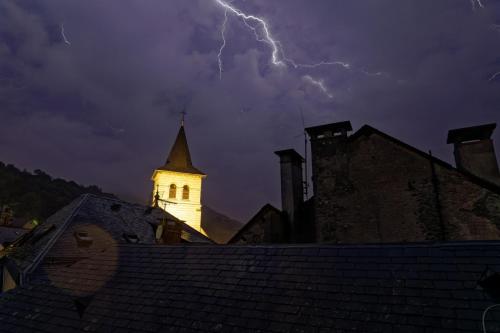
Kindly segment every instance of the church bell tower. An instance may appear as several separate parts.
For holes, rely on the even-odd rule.
[[[186,137],[183,119],[174,144],[164,165],[156,169],[152,175],[152,179],[154,183],[153,190],[153,205],[157,204],[161,208],[184,222],[194,229],[204,234],[206,234],[201,227],[201,199],[202,179],[207,176],[198,169],[193,166]]]

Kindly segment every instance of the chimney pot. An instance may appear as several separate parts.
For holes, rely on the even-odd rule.
[[[494,145],[491,136],[496,127],[496,122],[488,124],[470,127],[455,129],[448,131],[447,144],[454,144],[454,154],[457,168],[498,184],[500,184],[500,174],[494,149]]]
[[[290,227],[292,241],[296,241],[298,239],[301,221],[300,214],[302,207],[304,198],[304,194],[302,169],[303,157],[293,149],[289,149],[285,150],[277,151],[274,153],[279,156],[280,160],[281,185],[282,211],[286,214]]]
[[[182,222],[168,219],[169,218],[164,218],[157,229],[157,233],[156,237],[158,242],[162,244],[168,245],[177,244],[181,243],[182,227]]]

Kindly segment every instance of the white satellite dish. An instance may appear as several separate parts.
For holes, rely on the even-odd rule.
[[[162,238],[163,232],[163,225],[159,225],[156,230],[156,239],[158,240]]]

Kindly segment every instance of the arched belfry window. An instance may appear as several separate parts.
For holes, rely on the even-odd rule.
[[[175,184],[171,184],[169,190],[169,198],[176,198],[176,189],[177,189]]]
[[[186,185],[183,186],[182,199],[187,200],[189,199],[189,187]]]

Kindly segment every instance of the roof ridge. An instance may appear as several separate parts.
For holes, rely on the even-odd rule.
[[[20,284],[22,284],[26,277],[35,270],[46,255],[55,243],[66,229],[69,223],[76,214],[87,200],[91,194],[87,194],[80,195],[80,200],[75,208],[67,215],[65,220],[56,231],[54,235],[53,235],[35,258],[32,263],[23,270],[20,275]]]
[[[409,150],[438,164],[443,167],[457,172],[464,176],[467,180],[481,187],[496,193],[500,194],[500,186],[483,178],[476,176],[471,173],[457,168],[451,164],[443,160],[421,150],[401,140],[367,124],[365,124],[349,137],[350,140],[354,140],[363,135],[366,131],[370,131],[379,135]]]

